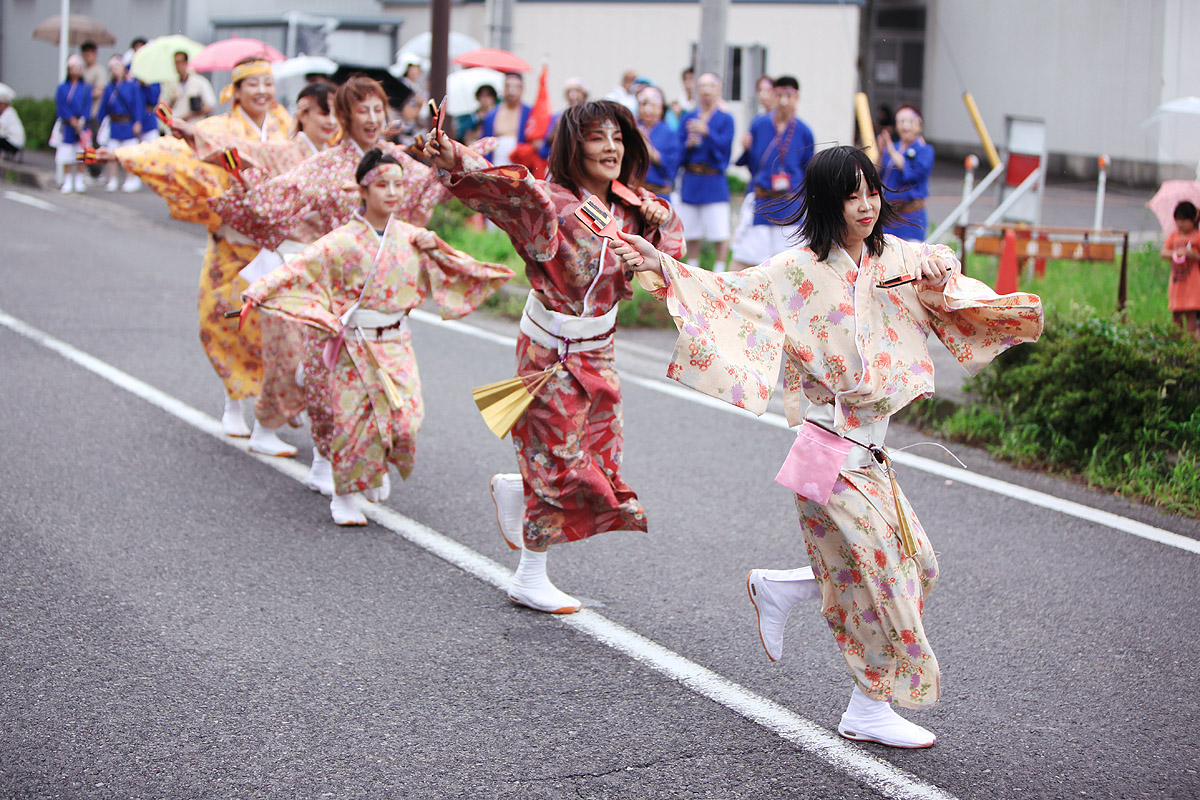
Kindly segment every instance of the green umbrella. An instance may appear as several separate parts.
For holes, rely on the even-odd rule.
[[[178,74],[175,68],[174,55],[178,52],[186,52],[190,60],[205,47],[202,44],[182,35],[164,35],[151,40],[136,52],[131,63],[130,71],[133,76],[147,84],[158,83],[179,82]]]

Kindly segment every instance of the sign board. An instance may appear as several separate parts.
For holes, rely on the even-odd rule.
[[[1047,163],[1047,147],[1046,124],[1042,118],[1006,116],[1005,126],[1006,138],[1006,168],[1004,180],[999,189],[999,202],[1003,202],[1012,192],[1016,190],[1035,169]],[[1022,222],[1035,225],[1040,224],[1045,181],[1042,174],[1035,188],[1018,198],[1003,215],[1003,221]]]

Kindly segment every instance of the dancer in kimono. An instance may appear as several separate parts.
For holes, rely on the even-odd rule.
[[[752,570],[747,581],[764,647],[771,661],[781,658],[783,627],[789,610],[806,599],[820,599],[822,611],[849,667],[855,688],[838,728],[843,737],[907,748],[932,746],[936,736],[892,711],[891,702],[914,710],[934,704],[940,695],[939,667],[922,624],[922,611],[939,574],[931,543],[891,473],[884,437],[890,416],[914,400],[934,393],[933,368],[926,337],[932,331],[973,374],[1010,346],[1039,338],[1044,321],[1039,297],[1022,293],[998,296],[982,283],[966,277],[948,247],[908,243],[881,231],[896,214],[883,196],[879,176],[865,153],[846,146],[820,151],[810,163],[795,218],[807,246],[786,251],[739,274],[714,275],[686,266],[634,236],[615,249],[631,268],[655,274],[647,280],[674,317],[681,333],[667,375],[696,390],[763,414],[783,363],[786,413],[791,425],[804,424],[778,479],[794,491],[811,567],[789,570]]]
[[[249,284],[238,275],[261,249],[254,242],[228,225],[210,203],[228,189],[231,179],[223,168],[201,161],[182,140],[169,137],[115,150],[113,155],[123,168],[141,178],[166,200],[175,218],[206,225],[210,237],[200,276],[198,300],[200,341],[213,367],[225,386],[225,403],[221,421],[225,435],[250,438],[250,449],[269,455],[292,456],[297,451],[274,433],[281,420],[256,420],[253,433],[244,420],[244,399],[262,394],[263,374],[262,337],[257,312],[232,322],[223,315],[239,307],[241,291]],[[240,61],[232,71],[233,83],[221,91],[221,102],[234,101],[230,112],[195,123],[198,132],[224,135],[234,142],[286,141],[291,135],[292,119],[275,98],[275,86],[270,62],[257,58]]]
[[[586,102],[562,112],[548,163],[552,180],[536,181],[523,166],[492,167],[480,154],[444,136],[429,141],[426,152],[455,196],[474,210],[484,213],[509,236],[525,264],[531,290],[523,313],[517,345],[517,374],[532,376],[561,361],[562,366],[538,392],[511,432],[521,475],[495,475],[490,483],[502,533],[511,548],[521,550],[520,562],[507,594],[515,603],[548,613],[572,613],[582,608],[579,601],[554,587],[546,573],[547,547],[613,530],[647,530],[646,515],[635,493],[620,475],[623,429],[619,380],[613,361],[613,342],[618,302],[633,295],[629,279],[604,240],[579,223],[574,213],[590,196],[602,201],[622,230],[640,233],[673,256],[683,257],[682,227],[670,206],[642,188],[625,200],[614,194],[614,181],[638,187],[649,163],[649,152],[630,112],[616,102]]]
[[[331,449],[334,492],[329,508],[337,525],[364,525],[367,521],[352,499],[359,493],[372,502],[387,498],[389,464],[395,465],[402,479],[407,479],[414,466],[417,433],[424,415],[419,376],[406,320],[408,312],[430,298],[438,305],[444,318],[459,318],[471,312],[514,274],[502,265],[480,262],[448,246],[433,233],[395,218],[408,185],[398,160],[374,148],[365,155],[355,175],[362,204],[350,222],[316,241],[292,260],[252,284],[244,294],[247,301],[318,329],[327,367],[333,422]]]
[[[343,134],[341,143],[291,169],[274,175],[253,169],[243,173],[247,188],[235,184],[227,194],[212,201],[214,207],[237,230],[263,248],[274,251],[288,240],[308,244],[351,220],[360,202],[357,193],[344,188],[355,185],[353,177],[365,151],[377,146],[401,162],[405,187],[395,217],[417,227],[427,224],[436,205],[450,197],[437,178],[436,171],[416,161],[402,149],[379,139],[386,133],[387,97],[381,83],[357,74],[338,87],[332,107]],[[329,450],[333,428],[328,395],[328,375],[311,331],[304,349],[303,371],[306,402],[314,444],[313,459],[307,486],[329,496],[333,490]],[[258,150],[251,150],[252,156],[260,157]],[[278,148],[268,143],[263,149]]]

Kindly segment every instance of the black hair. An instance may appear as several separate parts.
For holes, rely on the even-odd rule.
[[[578,194],[580,178],[584,168],[583,141],[589,130],[606,120],[614,121],[622,133],[624,152],[618,181],[634,189],[640,185],[650,164],[649,150],[629,108],[612,100],[588,101],[564,110],[557,122],[548,160],[549,180]]]
[[[481,94],[490,94],[493,100],[498,100],[498,94],[495,88],[489,84],[482,84],[476,91],[474,96],[478,100]]]
[[[795,77],[784,75],[774,80],[774,88],[790,88],[799,91],[800,87],[799,81]]]
[[[833,246],[845,243],[845,201],[858,190],[859,175],[864,175],[869,190],[880,194],[880,211],[872,232],[864,242],[869,254],[877,258],[884,246],[884,227],[898,220],[899,216],[887,199],[877,170],[864,150],[848,146],[836,146],[817,152],[806,169],[804,182],[787,199],[788,204],[800,200],[798,210],[780,223],[791,226],[798,225],[797,241],[804,241],[820,260],[826,261]]]
[[[681,73],[681,78],[689,75],[690,74],[694,75],[695,71],[693,66],[686,66]]]
[[[1173,217],[1176,220],[1186,219],[1195,222],[1197,218],[1197,208],[1191,201],[1182,201],[1175,206]]]
[[[366,175],[373,169],[383,164],[394,164],[401,166],[399,161],[393,156],[385,153],[380,148],[372,148],[365,153],[358,166],[355,173],[355,180],[357,184],[361,184]]]
[[[130,47],[135,47],[139,45],[145,45],[148,41],[143,37],[137,37],[132,40]]]
[[[93,51],[97,51],[98,48],[95,42],[88,40],[82,43],[80,47],[81,52]]]
[[[323,114],[329,114],[331,110],[331,99],[337,88],[329,83],[322,82],[306,84],[299,92],[297,96],[298,100],[311,96]]]
[[[517,79],[524,85],[524,79],[523,75],[517,72],[505,72],[504,75],[505,79],[512,77]]]

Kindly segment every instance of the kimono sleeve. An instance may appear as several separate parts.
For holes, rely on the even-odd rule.
[[[514,275],[513,271],[504,265],[479,261],[468,254],[454,249],[435,235],[438,245],[438,250],[420,253],[424,293],[438,305],[443,319],[458,319],[472,312]]]
[[[210,207],[208,200],[219,196],[227,189],[229,178],[220,168],[199,161],[185,143],[172,137],[160,137],[151,141],[115,149],[114,155],[121,166],[148,185],[167,202],[171,216],[184,221],[205,225],[211,231],[216,230],[222,222],[220,215]]]
[[[550,196],[542,182],[536,180],[525,167],[517,165],[481,168],[482,156],[455,142],[456,167],[441,179],[452,194],[469,207],[484,214],[507,234],[519,252],[531,260],[541,262],[552,260],[556,256],[558,248],[558,215]]]
[[[718,275],[687,267],[663,252],[660,256],[665,282],[639,276],[644,286],[664,302],[680,333],[666,376],[698,391],[760,415],[766,411],[770,397],[778,379],[786,336],[771,283],[769,266]]]
[[[1044,316],[1041,300],[1037,295],[1021,292],[999,295],[984,283],[963,275],[957,267],[949,279],[942,287],[920,286],[916,291],[919,302],[928,311],[933,332],[970,374],[976,374],[1001,353],[1017,344],[1037,341],[1043,330]],[[904,242],[900,245],[913,251],[919,260],[937,257],[953,260],[957,264],[953,251],[943,245],[916,244]]]
[[[332,299],[329,275],[332,264],[341,264],[339,254],[347,249],[341,237],[334,233],[320,239],[306,248],[297,256],[253,283],[242,293],[243,299],[252,302],[259,307],[332,334],[337,334],[343,328],[339,317],[332,312]]]

